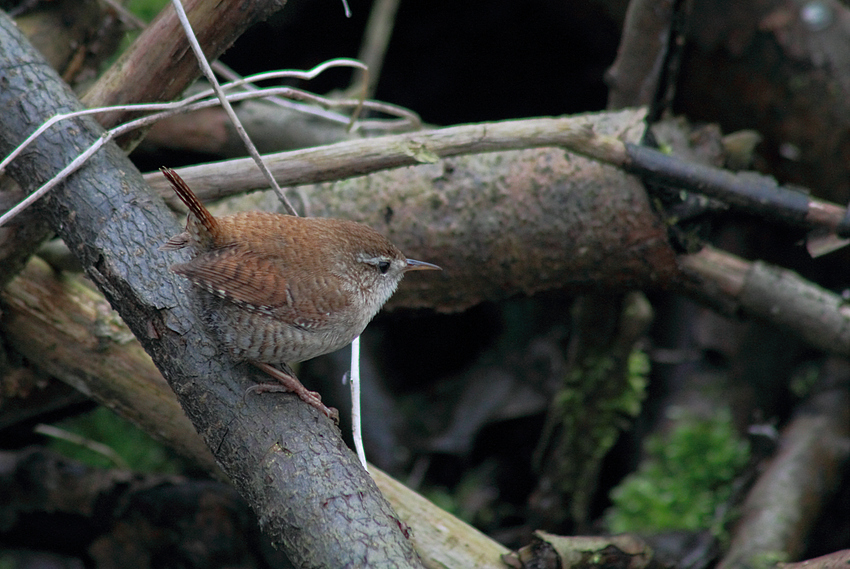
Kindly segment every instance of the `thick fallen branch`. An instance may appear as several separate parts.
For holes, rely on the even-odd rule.
[[[281,185],[301,185],[348,178],[387,169],[436,162],[441,158],[519,149],[557,147],[604,164],[609,164],[638,175],[655,184],[700,193],[723,201],[736,209],[788,224],[839,232],[850,236],[850,221],[845,221],[846,208],[810,197],[804,192],[778,185],[773,179],[753,172],[735,173],[719,168],[689,162],[637,144],[634,131],[630,137],[625,136],[629,123],[643,117],[643,111],[627,110],[610,113],[597,113],[567,117],[514,120],[449,127],[428,131],[341,142],[333,145],[274,154],[266,157],[270,170]],[[238,159],[177,169],[178,173],[202,199],[214,199],[240,192],[266,188],[266,184],[249,159]],[[168,186],[154,174],[146,174],[145,179],[169,201],[176,204],[168,194]],[[555,160],[556,151],[550,150],[548,160]]]
[[[484,301],[558,288],[567,290],[651,288],[668,285],[678,272],[664,226],[652,210],[641,183],[618,169],[550,147],[452,157],[434,164],[374,173],[367,177],[298,188],[297,195],[307,215],[357,219],[385,234],[409,256],[427,259],[445,268],[435,279],[408,277],[390,302],[393,307],[428,307],[443,311],[457,311]],[[562,139],[597,132],[603,139],[619,142],[616,137],[638,139],[643,132],[642,111],[586,115],[572,119],[545,119],[476,125],[423,133],[426,141],[440,140],[440,148],[467,152],[521,145],[556,144]],[[426,158],[432,143],[418,144],[415,138],[402,136],[373,139],[391,143],[383,150],[369,139],[360,144],[345,143],[286,155],[302,157],[270,164],[298,173],[301,182],[310,176],[349,175],[368,164],[384,166]],[[275,209],[277,201],[248,196],[239,209]],[[232,172],[214,171],[213,179],[221,174],[227,182],[234,179],[238,161],[224,163]],[[200,168],[185,168],[194,189],[206,187],[205,181],[193,176]]]
[[[194,431],[183,426],[185,420],[171,391],[157,391],[154,378],[156,373],[149,359],[137,358],[139,347],[136,340],[127,341],[128,331],[118,322],[99,312],[104,301],[74,281],[50,271],[38,260],[34,260],[3,294],[2,299],[6,325],[3,331],[9,342],[44,369],[78,385],[84,381],[84,390],[125,416],[138,421],[141,417],[127,413],[129,407],[146,408],[152,405],[160,405],[160,415],[156,422],[142,422],[141,427],[173,448],[177,448],[200,463],[208,462],[205,451],[194,455],[201,446]],[[427,567],[498,567],[495,558],[505,552],[503,548],[374,468],[372,473],[377,483],[391,502],[403,523],[410,527],[412,538]],[[842,448],[839,433],[847,426],[840,413],[847,413],[846,394],[839,389],[817,398],[825,415],[801,415],[795,426],[786,430],[786,445],[796,445],[803,454],[802,462],[816,467],[802,470],[817,483],[823,473],[834,469]],[[120,371],[129,376],[118,390],[92,374],[97,373],[112,374]],[[52,341],[66,343],[65,348],[51,352],[43,350],[42,343]],[[798,451],[782,453],[794,459],[791,468],[802,468]],[[817,445],[810,447],[811,433],[818,433]],[[128,367],[110,371],[112,361]],[[775,502],[773,491],[768,491],[768,504]]]
[[[167,383],[136,339],[108,304],[106,299],[77,275],[61,276],[39,259],[35,257],[1,295],[3,306],[3,337],[18,351],[44,372],[63,381],[137,425],[156,439],[193,461],[210,473],[219,472],[215,460],[188,420]]]
[[[159,367],[224,471],[261,520],[268,535],[283,548],[296,565],[336,567],[359,564],[364,560],[401,566],[419,566],[413,548],[386,501],[340,439],[337,428],[313,410],[288,396],[243,397],[246,387],[262,377],[244,366],[236,367],[205,334],[177,277],[167,270],[176,257],[159,253],[158,246],[181,229],[163,202],[151,194],[138,173],[118,147],[110,144],[39,204],[39,211],[50,221]],[[0,98],[3,119],[0,152],[5,155],[22,132],[27,132],[58,111],[76,110],[81,106],[51,68],[35,53],[9,19],[0,14],[0,75],[4,83]],[[84,118],[61,124],[36,142],[27,154],[16,160],[8,170],[30,190],[71,159],[77,148],[89,145],[102,131],[95,121]]]
[[[182,411],[176,398],[129,330],[105,306],[105,299],[74,277],[58,275],[38,259],[34,259],[0,296],[4,313],[2,333],[12,345],[44,371],[74,385],[97,401],[137,424],[150,435],[213,473],[217,470],[208,450]],[[372,476],[397,513],[403,525],[409,526],[411,538],[426,566],[464,569],[468,567],[500,568],[499,555],[508,552],[505,548],[370,465]]]
[[[173,7],[169,4],[122,55],[118,61],[102,74],[98,81],[81,99],[87,107],[95,107],[142,102],[169,101],[179,96],[186,87],[199,76],[200,70]],[[201,0],[183,0],[183,4],[200,43],[209,60],[214,60],[230,46],[251,25],[264,20],[284,6],[286,0],[226,0],[212,3]],[[107,128],[126,122],[133,114],[121,111],[100,116],[99,122]]]

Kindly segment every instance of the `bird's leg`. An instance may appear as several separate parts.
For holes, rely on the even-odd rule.
[[[250,362],[255,366],[268,374],[280,382],[279,384],[267,383],[258,384],[250,387],[246,390],[246,395],[249,393],[262,393],[269,392],[273,393],[286,392],[292,392],[298,395],[301,400],[314,407],[328,417],[338,423],[339,414],[337,410],[333,408],[329,408],[322,403],[320,394],[314,391],[308,390],[293,373],[286,371],[282,371],[266,363],[258,362]]]

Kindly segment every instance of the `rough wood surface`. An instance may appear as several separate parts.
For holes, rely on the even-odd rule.
[[[200,75],[200,69],[173,7],[169,3],[113,66],[108,69],[82,99],[87,106],[96,107],[137,102],[169,101],[179,96],[186,87]],[[250,25],[264,20],[283,7],[285,0],[228,0],[213,2],[202,0],[184,0],[183,5],[198,40],[209,60],[214,60],[228,48]],[[106,127],[111,127],[126,121],[133,114],[124,111],[100,115],[99,121]]]
[[[169,5],[157,19],[97,81],[82,99],[87,107],[165,101],[175,98],[200,75],[200,69],[190,50],[173,8]],[[213,3],[193,0],[184,3],[201,45],[208,57],[215,59],[253,23],[264,19],[283,6],[283,2],[274,0],[258,0],[251,2],[230,1]],[[4,284],[22,268],[30,256],[51,233],[43,219],[26,212],[20,216],[12,231],[0,231],[0,260],[6,270],[0,275],[0,285]],[[64,87],[39,80],[30,85],[31,100],[20,103],[51,111],[31,115],[23,108],[17,113],[4,113],[3,120],[3,156],[18,144],[44,120],[52,115],[82,109],[75,97],[73,107],[45,106],[44,101],[53,99],[51,92]],[[31,192],[33,180],[46,181],[48,172],[57,172],[75,156],[78,149],[70,147],[66,154],[53,153],[37,163],[42,175],[34,176],[21,164],[13,165],[8,172],[14,180],[28,180],[27,186]],[[0,209],[7,210],[20,199],[17,189],[6,182],[0,188]],[[99,122],[108,127],[115,126],[130,116],[126,111],[98,115]],[[28,61],[29,57],[23,53],[10,51],[5,53],[0,65],[7,66]],[[130,147],[140,135],[136,133],[133,138],[122,140],[123,146]],[[25,57],[20,61],[7,57]]]
[[[349,177],[361,171],[424,161],[434,147],[450,155],[433,163],[385,171],[334,182],[302,186],[293,193],[306,215],[355,219],[373,227],[388,237],[409,257],[427,260],[443,267],[443,272],[426,278],[410,274],[390,301],[388,307],[427,307],[446,312],[461,310],[479,303],[553,289],[567,290],[653,288],[669,285],[678,274],[675,256],[667,240],[666,229],[654,212],[641,182],[618,168],[553,147],[491,152],[495,148],[555,145],[578,139],[638,140],[643,131],[643,112],[633,110],[571,117],[487,123],[353,142],[277,155],[270,163],[275,175],[297,175],[300,183],[331,173]],[[247,173],[254,166],[240,160],[177,170],[200,196],[210,183],[246,189],[262,185]],[[234,208],[274,210],[280,206],[273,194],[249,196]],[[603,154],[607,147],[604,143],[586,146],[585,152]],[[459,152],[480,152],[472,155],[451,156]]]
[[[36,257],[0,296],[4,313],[2,333],[23,354],[39,361],[39,368],[72,383],[93,398],[134,422],[149,434],[208,470],[215,471],[214,459],[180,408],[179,403],[137,341],[122,322],[109,320],[103,313],[106,301],[100,294],[80,283],[81,277],[57,274]],[[508,552],[506,548],[371,465],[369,473],[399,516],[402,526],[409,530],[417,551],[426,567],[467,568],[502,567],[499,556]]]
[[[0,295],[3,308],[2,335],[20,353],[36,364],[39,369],[63,381],[137,425],[156,439],[192,460],[207,472],[216,473],[218,468],[210,451],[197,435],[170,388],[139,343],[102,296],[85,283],[80,275],[59,275],[36,256]]]
[[[396,517],[374,483],[342,441],[335,426],[311,408],[287,395],[242,398],[247,386],[260,379],[258,372],[233,365],[211,341],[193,312],[178,277],[167,270],[176,255],[163,256],[157,249],[166,239],[182,230],[161,199],[150,192],[139,174],[116,145],[110,144],[59,188],[39,203],[39,209],[68,245],[162,371],[195,426],[232,482],[257,514],[266,532],[284,549],[295,564],[302,567],[332,567],[378,565],[413,567],[419,564],[410,541],[401,530]],[[0,154],[8,153],[21,132],[28,132],[58,109],[69,110],[81,105],[42,58],[36,55],[8,17],[0,15],[0,79],[5,87],[0,91]],[[89,118],[64,123],[44,137],[10,167],[29,190],[100,134],[100,126]]]

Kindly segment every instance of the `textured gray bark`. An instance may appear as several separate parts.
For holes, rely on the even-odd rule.
[[[181,229],[161,199],[152,194],[118,146],[110,144],[36,206],[79,258],[88,273],[143,344],[180,399],[184,409],[228,476],[258,515],[262,526],[299,567],[419,566],[418,559],[396,516],[351,452],[344,445],[334,424],[291,395],[271,395],[242,398],[246,387],[262,378],[255,370],[233,366],[206,335],[191,308],[180,279],[167,270],[181,255],[159,253],[158,246]],[[56,112],[80,109],[80,103],[4,14],[0,17],[0,154],[7,155],[25,134]],[[8,173],[30,192],[100,135],[100,125],[87,118],[60,123],[8,168]]]
[[[160,15],[98,80],[83,98],[87,107],[166,101],[174,99],[200,75],[200,70],[178,21],[173,7],[167,6]],[[217,58],[252,24],[265,19],[284,5],[282,0],[229,0],[212,3],[201,0],[185,0],[184,5],[204,53],[212,59]],[[11,234],[0,234],[0,261],[5,269],[0,275],[0,287],[17,274],[31,255],[50,234],[50,230],[44,220],[28,212],[20,217],[18,229]],[[23,113],[20,117],[9,117],[9,126],[5,131],[12,137],[6,142],[15,145],[38,125],[28,123]],[[135,115],[127,111],[96,115],[99,122],[109,128]],[[0,187],[0,208],[6,209],[20,199],[15,188],[8,188],[5,184]],[[48,93],[35,93],[44,82],[33,83],[33,101],[23,101],[32,106]],[[138,137],[142,136],[138,131],[124,137],[120,143],[125,149],[135,143],[128,136]],[[55,154],[56,168],[48,171],[56,171],[65,165]],[[16,125],[11,124],[22,119],[23,123]]]

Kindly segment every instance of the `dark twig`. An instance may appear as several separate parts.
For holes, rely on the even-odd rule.
[[[752,172],[735,173],[719,168],[684,161],[647,147],[626,143],[627,161],[624,165],[627,170],[642,177],[649,182],[671,188],[697,192],[720,200],[739,210],[790,225],[824,229],[835,232],[840,228],[845,215],[845,208],[814,198],[802,192],[778,185],[772,178]]]

